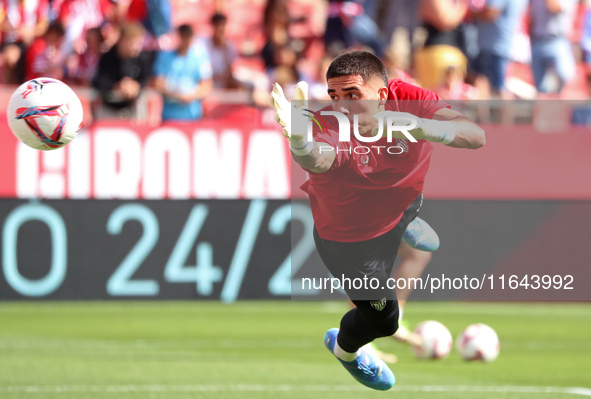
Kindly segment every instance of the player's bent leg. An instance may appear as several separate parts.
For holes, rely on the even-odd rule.
[[[432,253],[419,250],[412,248],[405,243],[401,243],[398,253],[400,260],[393,275],[396,281],[403,280],[405,281],[404,288],[397,287],[396,295],[399,301],[399,305],[401,314],[406,301],[414,290],[416,282],[420,279],[425,269],[431,260],[432,256]]]
[[[392,338],[405,343],[412,346],[421,346],[423,342],[421,336],[415,333],[408,328],[404,323],[400,323],[399,329],[392,336]]]
[[[410,282],[413,279],[419,279],[432,257],[431,252],[426,252],[412,248],[403,242],[400,246],[398,254],[401,259],[394,274],[394,278],[398,281],[402,279],[406,280],[405,288],[401,289],[397,289],[397,294],[399,302],[400,312],[399,328],[393,336],[393,338],[413,346],[418,346],[422,344],[422,340],[420,336],[412,331],[403,321],[403,309],[406,301],[412,292],[414,287]]]
[[[359,355],[352,360],[348,361],[343,360],[335,354],[335,348],[338,353],[338,343],[339,329],[333,328],[325,332],[324,343],[327,348],[340,362],[345,368],[357,381],[366,386],[373,389],[385,391],[393,387],[395,383],[395,379],[394,375],[387,365],[380,359],[362,348],[359,349]]]
[[[395,292],[388,284],[402,235],[406,229],[408,224],[417,214],[423,197],[419,195],[406,212],[398,225],[387,233],[369,240],[358,242],[338,242],[322,239],[314,228],[314,238],[318,253],[332,275],[348,281],[370,281],[369,287],[358,288],[351,284],[343,287],[356,307],[342,318],[340,330],[329,330],[326,335],[325,344],[355,378],[365,385],[374,389],[385,390],[394,385],[394,376],[383,361],[361,348],[377,338],[391,336],[398,328],[399,310]]]
[[[398,358],[395,354],[383,351],[379,349],[374,341],[367,344],[362,348],[372,355],[376,356],[388,364],[394,364],[398,362]],[[352,301],[348,301],[351,309],[356,308]],[[399,320],[403,319],[400,315]],[[400,311],[402,308],[400,305]]]
[[[340,325],[339,345],[345,350],[349,352],[353,352],[378,338],[387,337],[393,335],[398,329],[399,310],[397,301],[393,299],[382,301],[375,301],[381,303],[376,309],[374,301],[363,301],[357,300],[353,301],[356,307],[348,312],[342,317]]]
[[[402,237],[402,241],[411,247],[423,251],[433,252],[437,250],[441,244],[437,234],[429,224],[417,216],[407,227]]]

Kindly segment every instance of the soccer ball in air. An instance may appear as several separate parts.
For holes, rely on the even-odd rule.
[[[453,340],[452,336],[448,329],[440,322],[430,320],[428,321],[424,321],[417,326],[414,331],[417,335],[421,337],[422,343],[418,346],[413,346],[412,350],[416,357],[430,359],[438,359],[446,357],[452,348]]]
[[[53,150],[62,147],[71,141],[79,131],[83,118],[82,104],[77,96],[69,86],[58,80],[50,78],[41,77],[29,81],[18,87],[9,100],[7,115],[10,128],[14,135],[25,144],[37,150]]]
[[[484,324],[479,323],[468,326],[458,337],[456,341],[456,347],[461,357],[467,360],[481,360],[487,362],[495,360],[499,356],[500,343],[496,332],[490,327]]]

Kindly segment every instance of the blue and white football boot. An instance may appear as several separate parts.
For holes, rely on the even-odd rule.
[[[361,355],[356,359],[350,362],[347,362],[337,358],[349,373],[360,383],[370,388],[383,391],[387,390],[393,387],[395,383],[395,379],[394,375],[387,365],[380,359],[361,348]],[[334,355],[334,349],[339,329],[337,328],[332,328],[325,333],[324,339],[324,343],[328,350]]]
[[[430,252],[436,251],[440,245],[440,241],[437,234],[429,224],[417,216],[408,226],[402,237],[402,241],[404,242],[414,249]]]

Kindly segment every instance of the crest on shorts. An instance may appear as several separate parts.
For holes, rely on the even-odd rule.
[[[381,300],[375,301],[370,301],[370,305],[375,309],[379,311],[381,311],[385,308],[386,304],[386,298],[382,298]]]

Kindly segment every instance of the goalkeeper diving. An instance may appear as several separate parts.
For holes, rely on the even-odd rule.
[[[388,365],[363,347],[377,338],[391,336],[399,329],[400,309],[395,291],[386,289],[402,239],[413,248],[432,251],[440,244],[437,236],[418,216],[423,201],[422,192],[434,144],[457,148],[476,149],[486,144],[484,130],[462,114],[454,110],[434,93],[396,79],[389,80],[382,61],[367,51],[353,51],[336,57],[327,70],[327,91],[332,101],[330,106],[311,112],[307,103],[307,83],[298,82],[293,103],[286,99],[280,86],[275,83],[271,96],[271,103],[275,109],[275,117],[288,141],[293,158],[310,176],[301,188],[308,194],[315,225],[313,233],[316,246],[322,260],[333,276],[355,279],[371,278],[380,281],[380,288],[367,290],[346,287],[346,292],[355,306],[342,317],[339,328],[330,328],[324,335],[324,344],[355,379],[368,387],[379,390],[389,390],[396,381]],[[339,129],[348,122],[352,130],[348,140],[342,140]],[[309,117],[321,117],[323,124],[313,125],[312,134],[308,134]],[[398,150],[393,152],[383,150],[393,144]]]

